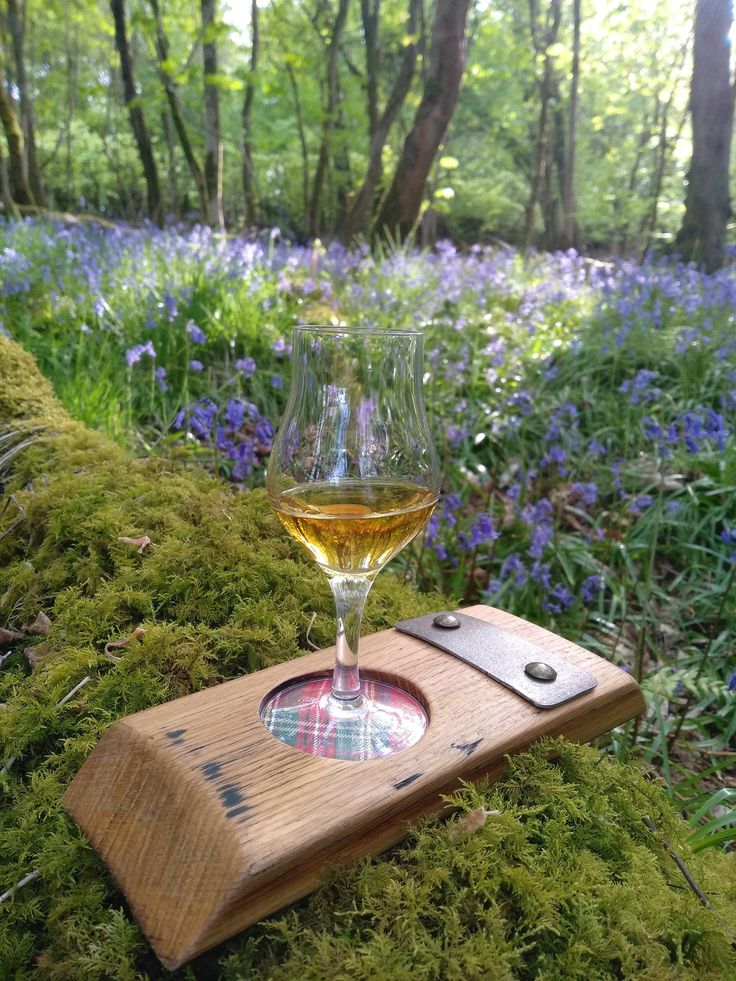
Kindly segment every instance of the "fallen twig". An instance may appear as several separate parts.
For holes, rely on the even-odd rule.
[[[0,895],[0,904],[10,898],[19,890],[40,876],[40,869],[34,869],[20,880],[17,884]]]

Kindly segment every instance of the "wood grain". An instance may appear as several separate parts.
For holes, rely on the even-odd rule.
[[[462,780],[503,774],[505,755],[521,751],[544,734],[561,735],[576,741],[587,741],[643,711],[643,699],[637,684],[619,668],[552,633],[496,609],[480,606],[465,610],[564,657],[595,676],[599,684],[591,693],[551,710],[538,709],[469,666],[423,642],[391,629],[362,640],[362,671],[408,687],[425,704],[430,720],[427,732],[413,748],[382,760],[348,761],[310,757],[276,740],[262,727],[258,711],[268,693],[291,678],[330,671],[335,649],[318,652],[125,718],[108,731],[67,790],[63,802],[110,869],[155,952],[165,966],[172,969],[316,888],[327,866],[378,853],[401,839],[413,819],[442,809],[441,795],[454,790]]]

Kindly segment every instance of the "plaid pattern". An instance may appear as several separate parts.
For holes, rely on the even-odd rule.
[[[308,754],[343,760],[362,760],[386,757],[414,745],[425,731],[428,717],[419,702],[409,694],[390,684],[364,677],[361,681],[361,692],[368,701],[362,709],[346,709],[330,715],[328,699],[332,685],[332,675],[295,683],[280,691],[267,702],[261,714],[262,722],[269,731],[283,742]]]

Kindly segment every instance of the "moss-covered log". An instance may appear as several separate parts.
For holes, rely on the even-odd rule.
[[[31,442],[0,466],[6,484],[0,519],[0,626],[19,633],[43,611],[51,623],[47,634],[5,641],[9,654],[0,670],[0,795],[0,894],[36,869],[40,875],[0,905],[0,978],[134,978],[164,975],[99,861],[59,804],[63,790],[107,727],[120,716],[304,652],[308,625],[316,613],[310,638],[323,646],[332,642],[332,601],[321,574],[282,536],[261,492],[233,495],[206,475],[172,470],[158,461],[134,461],[126,453],[68,418],[29,356],[0,336],[0,458],[27,440]],[[546,746],[513,760],[508,777],[496,786],[466,789],[454,801],[462,812],[481,807],[496,812],[476,831],[452,836],[456,821],[425,824],[393,853],[336,876],[310,899],[203,957],[177,975],[192,978],[486,978],[723,977],[736,974],[733,939],[736,892],[733,860],[713,854],[691,855],[685,842],[687,828],[671,811],[658,788],[634,768],[603,758],[595,749],[557,744],[554,763]],[[366,623],[371,630],[443,604],[383,574],[371,596]],[[686,861],[714,909],[702,906],[657,836],[643,825],[646,816]],[[104,657],[104,645],[130,636],[139,627],[145,632],[115,651],[118,663]],[[58,704],[83,678],[91,679],[67,703]],[[132,540],[151,538],[141,553]]]

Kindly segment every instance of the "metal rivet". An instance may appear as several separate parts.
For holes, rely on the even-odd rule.
[[[461,622],[458,617],[451,613],[440,613],[433,617],[433,624],[438,627],[445,629],[456,629],[461,626]]]
[[[536,680],[548,682],[554,681],[557,676],[556,670],[549,665],[543,662],[530,662],[525,665],[524,671],[526,675]]]

